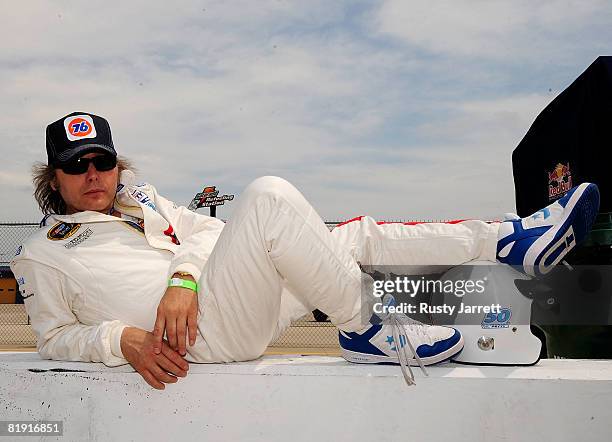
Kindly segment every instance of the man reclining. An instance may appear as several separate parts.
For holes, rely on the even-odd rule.
[[[428,365],[447,360],[462,350],[463,340],[457,329],[426,325],[398,317],[388,324],[373,316],[366,324],[362,319],[361,274],[359,264],[413,265],[457,265],[477,259],[508,263],[534,275],[545,273],[588,234],[598,210],[599,194],[596,185],[585,183],[571,190],[562,198],[528,218],[498,223],[470,220],[456,223],[378,224],[369,217],[356,218],[331,232],[296,188],[279,177],[261,177],[252,182],[241,195],[227,224],[217,219],[195,213],[160,196],[150,184],[135,184],[127,160],[117,158],[108,121],[94,114],[74,112],[48,125],[46,135],[48,164],[38,168],[35,178],[35,197],[46,217],[42,228],[25,242],[10,265],[23,294],[41,357],[60,360],[102,362],[109,366],[130,363],[151,386],[159,389],[187,375],[190,362],[208,363],[252,360],[262,355],[269,343],[294,319],[312,308],[322,310],[339,329],[343,357],[355,363],[400,363],[398,347],[389,344],[388,335],[410,348],[407,363]]]

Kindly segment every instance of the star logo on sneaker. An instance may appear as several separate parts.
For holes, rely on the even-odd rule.
[[[531,216],[532,219],[540,219],[538,218],[547,219],[550,215],[550,211],[547,207],[538,211]]]
[[[395,343],[394,338],[393,336],[387,336],[386,342],[388,343],[391,348],[391,350],[396,351],[397,349],[395,345],[393,344]],[[404,335],[400,335],[400,348],[402,348],[405,346],[406,342],[406,338]]]

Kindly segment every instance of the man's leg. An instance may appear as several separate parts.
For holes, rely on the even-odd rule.
[[[473,220],[444,223],[379,223],[368,217],[359,217],[338,226],[331,233],[364,266],[403,266],[391,270],[403,274],[419,274],[436,273],[442,270],[440,266],[449,268],[456,265],[475,260],[495,261],[499,224]],[[459,332],[451,328],[416,323],[402,314],[387,316],[385,325],[378,324],[376,318],[372,316],[372,326],[359,332],[348,333],[340,332],[339,340],[343,358],[356,363],[398,363],[406,365],[428,365],[452,358],[463,348],[463,340]],[[403,367],[403,373],[408,384],[414,383],[413,373]]]
[[[277,325],[283,286],[288,285],[295,294],[326,312],[335,325],[348,330],[360,330],[360,291],[361,275],[359,267],[350,255],[337,244],[313,208],[291,184],[278,177],[262,177],[251,183],[241,195],[204,269],[199,284],[201,288],[200,303],[200,331],[205,341],[206,348],[197,345],[191,352],[196,359],[209,362],[253,359],[261,355],[271,340]]]
[[[489,223],[478,220],[455,221],[446,223],[380,223],[369,217],[362,216],[341,224],[332,231],[332,235],[349,250],[352,256],[363,265],[454,266],[474,260],[482,260],[495,261],[499,223]]]
[[[474,259],[503,262],[533,276],[545,274],[561,261],[566,254],[587,237],[595,221],[599,208],[600,197],[597,185],[590,183],[582,183],[569,191],[561,198],[528,217],[510,220],[500,223],[487,223],[475,220],[460,221],[448,223],[377,223],[369,217],[360,217],[338,226],[332,233],[338,241],[348,247],[355,259],[366,265],[443,265],[454,266]]]
[[[343,243],[332,236],[313,208],[293,186],[284,180],[274,177],[264,177],[256,180],[247,187],[236,205],[233,216],[224,229],[205,267],[200,282],[200,330],[205,342],[189,351],[195,359],[208,362],[252,359],[261,355],[270,341],[276,328],[280,307],[280,297],[284,283],[308,304],[325,312],[336,326],[347,332],[358,331],[368,324],[361,324],[361,273],[358,265]],[[486,246],[481,244],[459,254],[464,262],[479,256]],[[427,247],[423,240],[417,247]],[[462,246],[456,248],[464,248],[463,238],[459,240]],[[449,235],[447,246],[453,243]]]

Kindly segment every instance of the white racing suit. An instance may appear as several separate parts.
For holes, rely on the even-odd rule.
[[[161,197],[151,185],[120,184],[114,207],[124,218],[89,211],[48,217],[44,227],[25,242],[11,264],[37,337],[37,348],[43,358],[63,360],[102,362],[110,367],[126,363],[120,347],[121,332],[128,325],[151,331],[155,322],[157,306],[166,289],[168,277],[178,271],[190,272],[198,281],[198,334],[195,345],[187,347],[187,360],[194,362],[223,362],[249,360],[259,357],[270,343],[295,319],[316,308],[326,313],[334,324],[345,331],[358,331],[366,325],[361,322],[361,272],[358,264],[417,265],[457,265],[475,259],[495,261],[498,224],[472,220],[453,224],[437,223],[406,225],[401,223],[379,224],[367,217],[358,218],[330,232],[311,206],[291,184],[277,177],[262,177],[251,183],[238,200],[232,217],[225,225],[218,219],[196,214]]]

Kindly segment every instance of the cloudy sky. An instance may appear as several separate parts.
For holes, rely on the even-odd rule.
[[[34,161],[45,161],[44,132],[46,124],[72,111],[89,111],[109,118],[117,150],[135,161],[142,181],[153,182],[161,193],[184,205],[205,185],[215,185],[224,193],[238,194],[254,177],[269,174],[282,176],[297,185],[325,219],[333,220],[368,214],[380,219],[495,218],[515,208],[510,155],[538,113],[599,55],[610,55],[612,8],[610,1],[449,0],[445,1],[287,1],[283,0],[219,1],[202,0],[177,2],[35,1],[6,3],[0,21],[0,211],[0,221],[37,221],[41,217],[31,196],[30,167]],[[231,206],[218,210],[221,217],[231,216]]]

